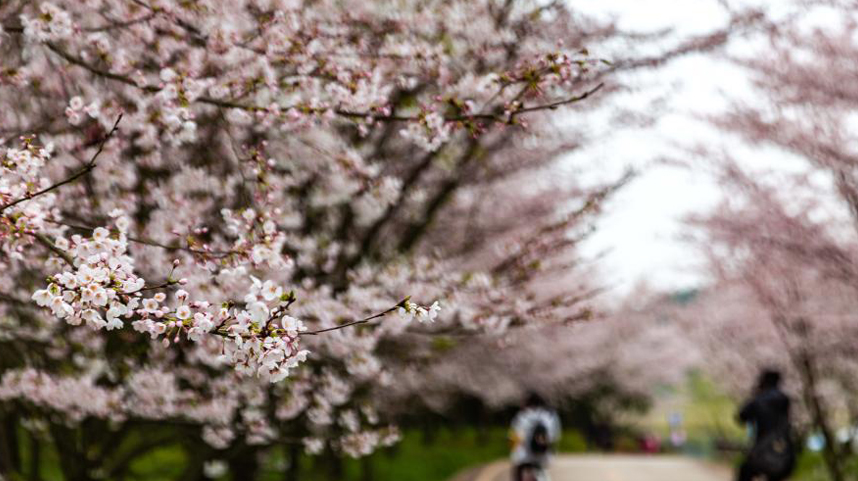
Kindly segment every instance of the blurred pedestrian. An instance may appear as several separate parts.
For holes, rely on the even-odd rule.
[[[546,470],[550,454],[560,437],[561,428],[559,418],[555,411],[550,408],[542,397],[535,393],[530,393],[527,398],[523,407],[514,418],[511,427],[513,478],[516,481],[542,481],[548,479]]]
[[[780,389],[781,375],[777,370],[766,370],[761,373],[755,393],[739,412],[739,421],[749,425],[753,428],[753,444],[738,472],[738,481],[749,481],[762,477],[767,481],[781,481],[787,479],[795,467],[796,452],[791,429],[790,416],[790,398]]]

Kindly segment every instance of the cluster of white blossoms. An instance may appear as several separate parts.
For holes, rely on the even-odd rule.
[[[21,15],[20,19],[24,29],[24,36],[29,40],[35,42],[45,42],[62,40],[71,36],[74,32],[74,25],[70,15],[65,11],[51,3],[42,3],[39,7],[39,13],[36,17],[32,18],[26,15]]]
[[[259,212],[251,207],[239,212],[224,208],[221,213],[227,232],[237,238],[232,248],[234,252],[246,254],[254,266],[260,266],[264,265],[276,269],[283,269],[289,267],[292,261],[281,253],[287,237],[280,231],[273,217],[281,213],[280,209],[275,209],[271,212]]]
[[[409,321],[415,318],[420,322],[434,322],[441,308],[440,304],[437,300],[427,307],[419,305],[408,300],[406,300],[398,309],[399,315],[407,321]]]
[[[403,137],[412,141],[423,149],[431,152],[439,149],[445,142],[449,140],[452,130],[449,124],[442,115],[436,112],[432,112],[427,114],[421,115],[419,121],[415,122],[410,122],[406,128],[399,131]]]
[[[307,330],[302,321],[284,313],[292,301],[291,295],[283,294],[282,288],[269,280],[263,283],[252,277],[253,284],[245,299],[246,309],[240,310],[229,319],[229,312],[222,308],[221,312],[223,316],[227,316],[227,322],[221,321],[228,336],[224,348],[224,357],[230,361],[240,373],[256,375],[274,382],[285,379],[291,370],[306,360],[309,351],[300,349],[299,339],[300,333]]]
[[[70,269],[51,276],[49,285],[45,289],[37,290],[31,297],[40,306],[50,308],[54,315],[72,325],[79,325],[84,321],[93,328],[110,330],[122,328],[125,324],[121,319],[130,317],[140,305],[140,290],[145,287],[145,280],[134,274],[133,259],[127,255],[127,239],[125,233],[129,221],[121,216],[116,222],[119,234],[113,237],[108,229],[101,227],[94,230],[91,238],[74,235],[71,239],[57,238],[54,244],[57,250],[64,253],[67,260],[71,260]]]
[[[99,100],[95,100],[86,105],[82,97],[78,96],[74,96],[70,100],[65,112],[66,117],[71,125],[78,125],[87,117],[94,119],[99,119],[101,116],[101,105]]]
[[[147,333],[153,338],[164,338],[164,343],[179,342],[183,335],[189,341],[198,342],[206,335],[212,334],[224,337],[223,359],[233,364],[239,373],[256,375],[274,382],[284,379],[292,368],[307,359],[308,351],[300,349],[299,334],[307,329],[301,321],[284,313],[293,299],[271,281],[262,282],[252,277],[251,289],[244,298],[244,308],[240,309],[226,305],[216,306],[206,301],[190,301],[188,292],[181,289],[175,293],[175,305],[166,305],[167,295],[161,291],[149,297],[144,297],[145,280],[134,273],[133,258],[127,254],[127,219],[119,214],[114,233],[103,227],[95,229],[90,239],[75,235],[69,240],[58,237],[55,246],[73,262],[71,268],[50,277],[48,286],[35,292],[31,298],[40,306],[49,308],[54,315],[72,325],[78,325],[85,321],[91,328],[111,330],[124,328],[124,319],[134,318],[133,327],[136,331]],[[160,288],[176,284],[186,284],[185,280],[168,279]]]
[[[50,157],[54,146],[50,144],[44,147],[38,147],[29,139],[24,139],[21,149],[9,148],[0,159],[0,206],[4,207],[2,211],[7,219],[13,222],[12,227],[19,231],[35,230],[42,226],[55,200],[55,195],[49,192],[17,204],[11,204],[22,199],[26,199],[42,189],[47,188],[51,183],[41,175],[41,171]]]
[[[374,221],[384,214],[385,210],[397,201],[401,194],[402,188],[402,180],[396,177],[386,176],[383,177],[355,201],[355,208],[357,216],[357,222],[361,225],[367,225]]]
[[[342,451],[353,458],[358,458],[372,454],[378,447],[388,447],[397,443],[402,438],[399,430],[393,427],[383,429],[357,432],[348,434],[340,438],[339,442],[339,446]]]

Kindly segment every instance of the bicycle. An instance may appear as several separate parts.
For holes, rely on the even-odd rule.
[[[542,465],[537,463],[524,463],[516,467],[516,473],[515,481],[550,481],[548,474]]]

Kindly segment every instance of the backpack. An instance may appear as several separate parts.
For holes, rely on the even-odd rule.
[[[771,433],[754,445],[749,454],[748,462],[757,471],[772,479],[783,479],[792,473],[795,463],[795,451],[790,429],[779,429]]]
[[[530,452],[536,455],[545,455],[549,450],[550,446],[550,442],[548,430],[544,422],[538,421],[531,431],[529,446]]]

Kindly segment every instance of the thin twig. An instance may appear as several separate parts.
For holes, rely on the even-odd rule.
[[[403,307],[410,298],[405,298],[393,307],[385,311],[363,319],[348,322],[334,327],[311,331],[300,332],[298,336],[318,335],[324,333],[338,330],[361,324],[365,324],[375,319],[380,318],[397,310],[398,308]]]
[[[42,195],[45,194],[62,186],[73,182],[79,178],[89,173],[96,166],[93,164],[88,164],[81,170],[77,172],[70,177],[56,184],[54,184],[49,187],[32,194],[28,194],[24,197],[18,199],[0,207],[0,212],[1,212],[18,204]]]
[[[146,286],[142,288],[136,292],[141,292],[155,290],[169,287],[180,283],[176,280],[172,279],[169,279],[158,285]]]
[[[515,115],[541,110],[553,110],[561,106],[581,101],[591,96],[603,88],[605,84],[601,83],[595,87],[579,95],[563,100],[552,103],[523,108],[518,110],[512,114]]]
[[[148,92],[156,93],[162,89],[152,86],[140,86],[133,80],[125,76],[107,71],[91,65],[79,58],[66,52],[53,43],[47,42],[45,45],[52,51],[70,63],[81,67],[96,75],[126,84]]]

